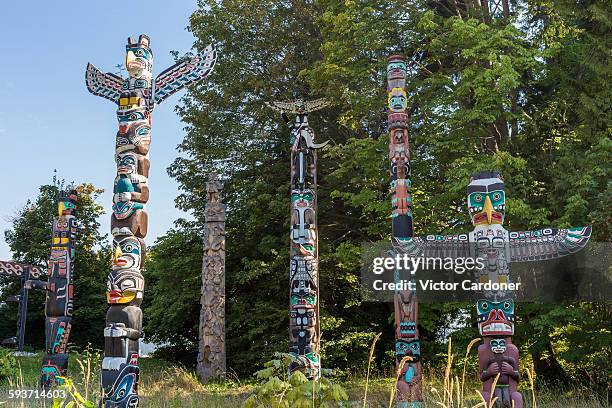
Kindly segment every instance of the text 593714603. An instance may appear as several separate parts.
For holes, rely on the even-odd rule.
[[[26,399],[61,398],[66,398],[66,390],[62,389],[45,390],[43,389],[9,389],[7,394],[9,399]]]

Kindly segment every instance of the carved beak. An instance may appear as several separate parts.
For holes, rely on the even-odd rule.
[[[58,216],[62,216],[64,211],[66,208],[66,207],[64,202],[59,202],[58,207]]]
[[[113,263],[116,265],[119,258],[122,254],[122,252],[119,246],[116,246],[114,253],[113,259]]]
[[[490,224],[492,223],[493,207],[490,199],[487,195],[484,206],[484,211],[486,212],[487,216],[488,223]]]

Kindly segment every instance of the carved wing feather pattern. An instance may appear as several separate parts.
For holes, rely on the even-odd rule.
[[[103,73],[92,64],[88,63],[86,70],[86,85],[88,90],[93,94],[107,99],[115,103],[117,103],[121,94],[124,81],[121,77],[111,73]]]
[[[329,106],[330,103],[324,98],[320,98],[315,100],[305,102],[305,109],[307,112],[311,112],[319,110]]]
[[[160,103],[176,92],[208,76],[213,69],[217,58],[217,53],[213,44],[210,44],[201,52],[187,60],[181,61],[160,73],[155,80],[154,99],[155,103]]]
[[[549,228],[533,231],[509,232],[510,262],[531,261],[553,259],[569,255],[578,252],[586,246],[590,238],[592,231],[592,226],[563,229],[555,228]]]
[[[329,106],[329,102],[324,98],[320,98],[315,100],[309,101],[278,101],[266,102],[267,106],[281,113],[298,114],[302,114],[311,112],[319,110],[325,107]]]
[[[0,261],[0,275],[7,275],[13,277],[19,277],[23,276],[24,266],[29,266],[30,270],[30,277],[35,279],[39,278],[41,274],[43,274],[42,270],[38,267],[33,265],[28,265],[10,261]]]
[[[451,257],[449,258],[466,257],[470,256],[469,234],[458,234],[456,235],[428,235],[421,237],[415,237],[408,239],[401,239],[394,238],[392,243],[397,252],[402,254],[404,253],[413,256],[419,256],[429,258],[437,257],[442,258]]]

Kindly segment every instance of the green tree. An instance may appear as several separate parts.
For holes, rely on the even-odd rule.
[[[202,232],[206,174],[214,170],[226,178],[227,226],[227,317],[229,366],[240,373],[252,372],[259,362],[287,345],[288,135],[279,118],[263,104],[269,99],[289,99],[295,89],[309,97],[326,96],[334,106],[310,116],[318,139],[332,141],[319,155],[319,227],[323,365],[343,368],[358,367],[366,358],[370,333],[383,331],[378,352],[388,357],[376,359],[392,365],[393,325],[388,305],[362,302],[359,286],[361,244],[390,238],[385,91],[386,57],[395,52],[410,57],[409,86],[414,215],[417,234],[466,232],[472,229],[465,206],[465,187],[470,173],[497,168],[505,176],[508,194],[508,230],[592,224],[598,239],[609,239],[610,210],[609,69],[609,5],[602,1],[590,0],[585,8],[572,2],[504,1],[501,12],[489,8],[489,2],[372,0],[299,2],[201,1],[189,24],[199,48],[214,40],[219,49],[220,61],[209,79],[193,88],[178,111],[186,125],[187,135],[178,148],[183,154],[168,170],[183,189],[177,206],[195,214],[194,224],[183,224],[159,241],[148,268],[153,273],[163,272],[192,302],[172,311],[180,323],[175,327],[146,326],[154,337],[179,346],[187,333],[195,349],[195,318],[188,331],[182,316],[197,316],[199,292],[190,284],[199,285],[199,236]],[[600,333],[597,344],[605,344],[607,321],[601,309],[585,303],[553,305],[538,312],[539,305],[518,306],[524,320],[515,340],[537,361],[547,360],[577,380],[576,362],[581,358],[595,368],[599,357],[576,346],[579,336],[561,329],[569,321],[587,333]],[[453,335],[464,344],[477,335],[471,304],[422,305],[420,322],[425,356],[442,351],[444,337],[459,321],[463,327]],[[162,314],[164,302],[155,295],[149,303],[157,322],[170,324]],[[172,253],[186,254],[190,259],[173,268]],[[153,293],[163,293],[164,283],[153,279]],[[546,367],[535,365],[544,378]]]

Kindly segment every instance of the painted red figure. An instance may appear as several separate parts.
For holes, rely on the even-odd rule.
[[[519,373],[518,369],[519,355],[517,347],[511,343],[511,337],[501,338],[484,337],[484,344],[480,345],[478,350],[480,378],[483,382],[483,390],[482,394],[487,403],[497,397],[496,402],[490,407],[517,408],[523,408],[523,402],[522,395],[518,391]],[[492,397],[491,392],[493,383],[498,373],[499,375]]]

